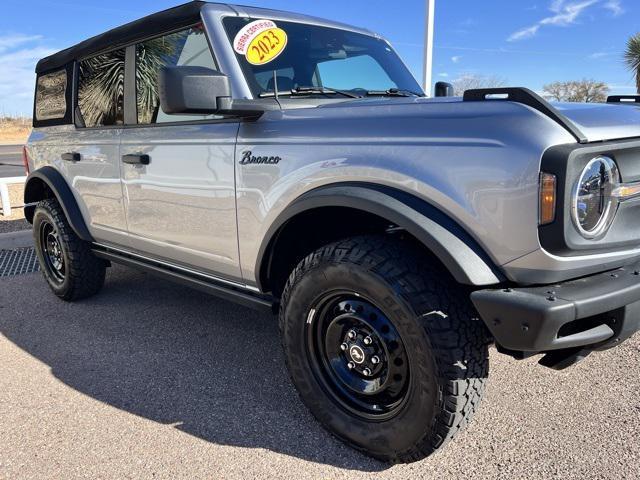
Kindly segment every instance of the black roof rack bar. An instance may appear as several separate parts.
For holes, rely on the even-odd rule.
[[[519,103],[526,105],[542,113],[553,120],[564,128],[575,137],[580,144],[588,143],[588,139],[578,127],[542,97],[527,88],[510,87],[508,88],[493,88],[468,90],[464,94],[463,99],[465,102],[476,101],[507,101]]]
[[[640,103],[640,95],[614,95],[608,97],[607,102],[608,103],[634,104]]]

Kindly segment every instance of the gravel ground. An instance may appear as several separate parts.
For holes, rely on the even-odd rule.
[[[24,203],[23,199],[24,197],[24,185],[10,185],[9,188],[10,199],[12,207],[12,216],[6,217],[0,214],[0,234],[29,229],[31,228],[30,224],[24,219],[24,214],[22,206]]]
[[[537,366],[534,360],[517,362],[492,352],[492,376],[483,406],[471,427],[442,453],[417,464],[390,466],[373,461],[343,446],[322,430],[300,404],[284,370],[275,319],[121,267],[111,268],[104,292],[93,299],[75,304],[64,304],[51,296],[39,274],[0,279],[0,478],[42,479],[103,478],[293,478],[326,478],[565,479],[640,479],[640,340],[638,336],[616,350],[592,356],[573,369],[559,373]]]

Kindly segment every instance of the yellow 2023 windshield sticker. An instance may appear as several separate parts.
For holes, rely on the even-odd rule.
[[[257,20],[245,26],[236,36],[234,40],[234,50],[239,54],[244,55],[247,61],[253,65],[263,65],[269,63],[274,60],[285,50],[288,40],[288,36],[286,32],[278,27],[272,20]]]

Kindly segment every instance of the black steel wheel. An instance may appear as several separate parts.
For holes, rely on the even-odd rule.
[[[33,218],[34,240],[36,250],[43,275],[52,291],[60,298],[67,301],[74,301],[89,297],[97,293],[104,285],[106,263],[92,254],[91,244],[80,239],[75,233],[69,224],[61,207],[55,199],[48,199],[40,202],[36,207]]]
[[[323,426],[341,440],[375,458],[393,462],[410,462],[419,460],[440,449],[466,426],[479,406],[488,373],[488,352],[489,336],[485,326],[477,317],[465,289],[459,285],[412,241],[382,236],[369,236],[349,239],[321,248],[305,258],[291,275],[284,289],[280,311],[280,326],[287,365],[293,382],[302,400]]]
[[[369,300],[354,292],[335,292],[324,296],[311,308],[307,326],[307,346],[310,364],[328,394],[345,410],[369,420],[384,420],[393,416],[405,401],[409,379],[409,364],[406,350],[397,330],[387,316]]]
[[[64,254],[57,229],[47,220],[43,220],[40,224],[39,229],[40,244],[43,250],[43,268],[45,268],[53,281],[59,284],[63,283],[65,279],[65,263]]]

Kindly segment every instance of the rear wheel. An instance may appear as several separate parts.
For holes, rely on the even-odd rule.
[[[33,222],[35,246],[43,275],[52,291],[63,300],[72,301],[83,299],[92,296],[100,291],[104,283],[106,266],[105,262],[93,255],[90,244],[80,239],[70,227],[62,209],[56,200],[48,199],[40,202],[36,207]]]
[[[476,318],[467,294],[446,273],[431,263],[407,242],[377,236],[349,239],[323,248],[304,259],[292,274],[284,291],[280,315],[280,324],[287,361],[293,381],[302,399],[320,422],[340,439],[372,456],[383,460],[409,462],[421,459],[439,449],[465,427],[479,406],[488,373],[488,334],[482,322]]]

